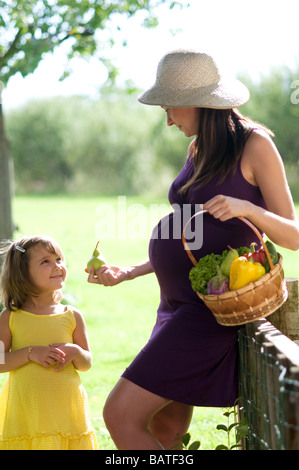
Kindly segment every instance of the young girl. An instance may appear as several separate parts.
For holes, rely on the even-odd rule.
[[[0,314],[0,340],[4,343],[5,353],[4,364],[0,364],[0,372],[10,372],[0,397],[0,450],[85,450],[98,448],[95,432],[91,425],[86,392],[80,381],[77,370],[86,371],[91,367],[91,357],[85,323],[81,313],[77,309],[61,304],[61,289],[64,284],[67,272],[63,253],[57,243],[52,238],[44,236],[31,236],[12,243],[8,249],[2,270],[1,281],[2,300],[6,308]]]

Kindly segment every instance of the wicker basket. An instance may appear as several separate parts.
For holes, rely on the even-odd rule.
[[[255,282],[252,282],[238,290],[228,291],[220,295],[203,295],[197,292],[199,297],[213,313],[218,323],[227,326],[236,326],[245,324],[267,316],[279,308],[286,300],[288,295],[282,265],[282,257],[279,253],[279,262],[274,266],[267,247],[264,242],[260,233],[254,225],[244,217],[238,217],[245,223],[256,233],[264,248],[270,265],[270,271]],[[183,243],[189,257],[195,266],[197,262],[189,248],[185,238],[185,230],[191,219],[207,211],[200,211],[193,216],[187,223],[182,236]]]

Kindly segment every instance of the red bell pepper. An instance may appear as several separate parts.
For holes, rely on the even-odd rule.
[[[265,262],[267,258],[265,251],[262,247],[259,251],[255,251],[255,247],[256,243],[252,243],[250,246],[251,252],[245,255],[247,259],[248,259],[252,258],[253,262],[258,262],[263,265],[264,265]]]

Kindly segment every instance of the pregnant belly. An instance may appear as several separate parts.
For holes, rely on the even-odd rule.
[[[182,210],[171,214],[160,221],[153,231],[149,246],[149,255],[152,266],[156,274],[161,287],[168,290],[170,284],[172,292],[176,289],[180,291],[182,285],[190,285],[189,276],[189,272],[193,265],[185,249],[181,239],[183,229],[187,223],[188,219]],[[204,214],[192,221],[189,228],[186,238],[193,255],[197,261],[202,257],[211,253],[221,253],[230,246],[237,249],[241,246],[249,246],[253,242],[259,242],[255,234],[243,222],[236,218],[226,222],[218,221],[208,214]]]

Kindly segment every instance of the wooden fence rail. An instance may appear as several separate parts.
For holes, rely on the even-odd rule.
[[[251,450],[299,450],[299,347],[296,342],[299,338],[298,289],[298,279],[287,279],[289,297],[286,303],[276,312],[267,318],[246,325],[239,331],[240,383],[240,394],[242,398],[243,412],[248,420],[249,434],[244,445],[244,449]]]

